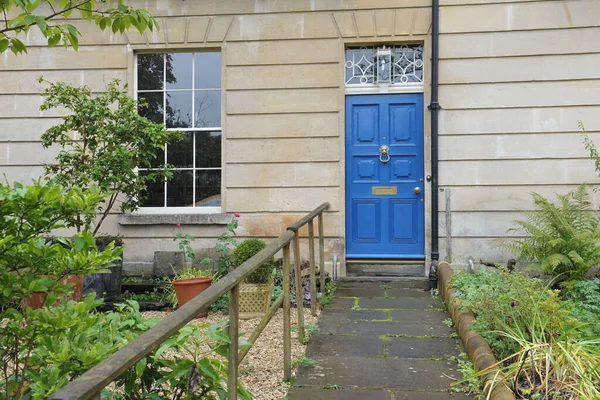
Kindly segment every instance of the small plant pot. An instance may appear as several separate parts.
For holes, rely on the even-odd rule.
[[[246,283],[240,284],[239,297],[239,315],[240,319],[249,319],[262,317],[267,313],[271,298],[274,284],[273,282],[265,284],[250,284]]]
[[[22,299],[21,304],[23,308],[27,308],[38,309],[42,308],[45,302],[47,295],[46,293],[42,292],[36,292],[31,294],[28,298]]]
[[[171,281],[177,297],[178,306],[182,306],[191,300],[210,286],[212,282],[212,278],[205,277],[203,278],[194,278],[177,280]],[[196,318],[203,318],[207,316],[207,311],[199,314]]]
[[[67,297],[67,300],[81,301],[83,297],[83,285],[84,279],[83,275],[79,275],[71,274],[64,278],[61,282],[64,286],[68,284],[73,283],[72,290],[73,291],[71,295]]]
[[[67,276],[60,281],[62,285],[75,284],[71,286],[72,292],[69,296],[65,296],[64,301],[74,300],[75,301],[81,301],[82,297],[83,285],[83,275],[78,275],[72,274]],[[38,309],[42,308],[45,304],[47,293],[43,292],[36,292],[32,293],[30,297],[21,301],[21,305],[26,308]],[[58,301],[55,305],[59,303]]]

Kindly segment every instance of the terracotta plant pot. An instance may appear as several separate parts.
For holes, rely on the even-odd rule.
[[[75,284],[71,288],[73,292],[70,296],[67,297],[67,300],[81,301],[83,294],[83,275],[79,275],[71,274],[64,278],[61,282],[64,285],[71,283]]]
[[[68,296],[64,297],[66,301],[71,300],[77,301],[81,301],[82,297],[83,285],[83,276],[79,275],[71,274],[61,280],[61,284],[66,286],[71,283],[75,284],[71,288],[73,292]],[[32,294],[29,298],[23,299],[21,303],[23,307],[37,309],[41,308],[44,306],[47,294],[43,292],[37,292]]]
[[[47,295],[46,293],[41,292],[38,292],[31,294],[31,296],[21,301],[21,305],[25,308],[39,309],[42,308],[45,302]]]
[[[212,278],[205,277],[203,278],[194,278],[175,280],[171,282],[175,291],[177,298],[179,307],[182,306],[208,288],[212,282]],[[203,312],[198,315],[197,318],[203,318],[207,316],[208,312]]]

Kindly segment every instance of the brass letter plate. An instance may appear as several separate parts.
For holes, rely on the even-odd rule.
[[[397,187],[395,186],[373,186],[372,189],[372,195],[397,195]]]

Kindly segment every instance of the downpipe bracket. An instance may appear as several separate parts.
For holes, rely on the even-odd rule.
[[[437,289],[438,285],[438,261],[439,260],[435,259],[431,261],[429,272],[429,290],[431,291]]]

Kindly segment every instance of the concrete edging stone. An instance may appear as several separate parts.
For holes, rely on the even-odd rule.
[[[447,307],[459,337],[465,349],[477,372],[486,369],[497,370],[498,374],[491,375],[486,381],[484,385],[484,393],[487,399],[494,400],[515,400],[515,394],[504,383],[497,384],[498,377],[502,377],[498,367],[492,367],[497,361],[489,345],[485,339],[471,328],[476,319],[471,312],[465,312],[460,310],[457,302],[452,300],[454,295],[453,290],[449,285],[449,281],[453,274],[453,270],[448,262],[442,261],[438,265],[439,292]]]

